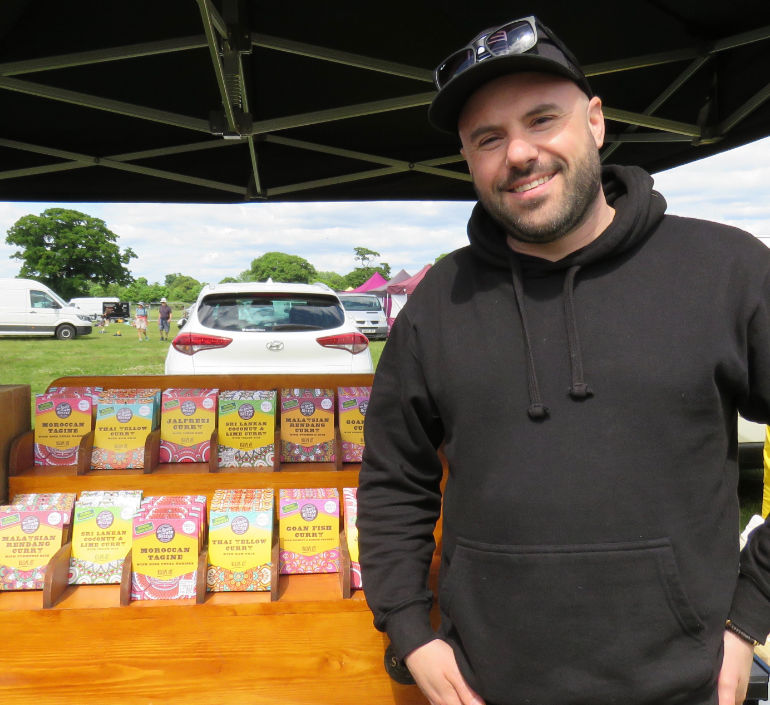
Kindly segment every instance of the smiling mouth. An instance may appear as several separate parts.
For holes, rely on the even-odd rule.
[[[533,189],[549,181],[553,178],[554,174],[550,174],[539,178],[532,181],[528,183],[515,187],[511,189],[514,193],[523,193]]]

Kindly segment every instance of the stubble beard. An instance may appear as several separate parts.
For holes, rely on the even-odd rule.
[[[508,235],[522,242],[538,244],[545,244],[559,240],[577,228],[585,219],[594,204],[601,189],[601,167],[598,151],[588,149],[572,170],[568,171],[563,163],[555,161],[550,164],[533,164],[528,170],[511,170],[506,181],[494,185],[491,193],[483,193],[474,185],[478,198],[491,217],[499,223]],[[512,183],[532,175],[553,172],[565,179],[564,195],[560,202],[550,207],[551,213],[544,212],[548,207],[541,198],[515,210],[505,202],[505,196]]]

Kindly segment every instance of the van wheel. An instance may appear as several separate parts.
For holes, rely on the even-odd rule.
[[[74,338],[76,334],[76,330],[72,325],[68,324],[63,324],[57,328],[56,333],[56,338],[60,340],[66,340]]]

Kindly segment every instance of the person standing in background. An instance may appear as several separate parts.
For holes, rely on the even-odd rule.
[[[158,311],[159,317],[159,330],[160,340],[168,340],[170,329],[170,319],[172,312],[172,308],[168,305],[166,297],[162,297],[160,301],[160,306]]]
[[[135,312],[135,326],[137,330],[139,342],[146,341],[148,340],[147,330],[148,318],[148,310],[145,306],[144,302],[140,301],[137,305]]]

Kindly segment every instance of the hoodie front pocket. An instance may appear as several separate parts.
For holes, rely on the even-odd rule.
[[[643,542],[581,546],[512,547],[458,540],[440,598],[442,611],[448,618],[447,639],[455,645],[460,664],[484,698],[500,705],[580,705],[684,702],[713,683],[714,667],[701,636],[704,627],[684,594],[670,541],[665,539]]]

